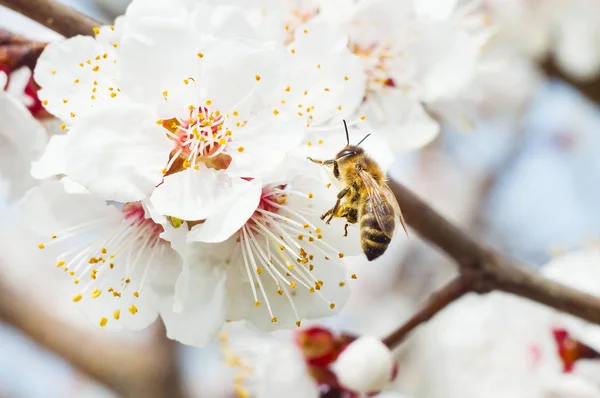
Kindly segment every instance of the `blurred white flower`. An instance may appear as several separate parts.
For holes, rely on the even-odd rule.
[[[131,329],[138,330],[144,328],[153,322],[158,315],[158,298],[152,288],[153,279],[158,277],[164,284],[169,275],[176,276],[180,269],[180,258],[167,242],[159,237],[164,228],[148,217],[142,204],[138,202],[127,203],[120,209],[91,194],[70,194],[65,191],[62,182],[55,181],[32,189],[21,200],[21,212],[24,223],[43,239],[37,247],[45,252],[48,265],[63,271],[73,282],[72,300],[91,321],[100,326],[113,330]]]
[[[569,315],[563,314],[533,302],[503,293],[493,293],[482,297],[468,296],[453,304],[446,310],[435,317],[422,331],[418,332],[416,351],[411,353],[412,360],[401,365],[402,369],[412,369],[412,374],[400,372],[400,385],[409,386],[409,393],[417,396],[438,397],[501,397],[512,396],[538,398],[553,397],[600,397],[600,363],[597,359],[577,361],[577,357],[572,357],[574,368],[571,373],[564,373],[566,357],[561,358],[555,335],[558,330],[566,329],[570,336],[595,349],[599,348],[600,328]],[[544,275],[567,285],[600,296],[599,286],[600,276],[597,265],[600,260],[600,254],[596,249],[564,256],[553,261],[541,269]]]
[[[525,55],[539,60],[548,55],[554,55],[559,66],[568,74],[578,79],[587,80],[596,76],[600,71],[600,47],[598,43],[600,36],[600,30],[598,26],[600,11],[600,3],[594,0],[562,0],[540,1],[500,0],[490,0],[485,3],[485,8],[494,24],[498,27],[499,34],[502,40]]]
[[[45,128],[32,116],[27,107],[33,99],[25,94],[25,88],[29,81],[31,74],[28,69],[23,68],[11,73],[10,77],[4,72],[0,70],[0,185],[0,195],[4,195],[10,201],[18,198],[34,185],[34,181],[30,176],[31,162],[40,157],[47,141]]]
[[[342,257],[358,254],[358,237],[354,228],[348,228],[348,236],[344,237],[344,222],[336,219],[329,225],[319,218],[335,201],[337,192],[331,185],[317,178],[321,169],[304,159],[304,168],[301,164],[283,170],[260,185],[256,181],[246,182],[249,187],[244,195],[238,195],[221,204],[221,208],[203,223],[193,226],[188,236],[189,245],[173,245],[184,256],[184,269],[177,282],[173,314],[165,317],[169,336],[187,344],[203,345],[217,333],[225,320],[248,320],[261,329],[276,329],[284,327],[300,326],[302,320],[337,314],[346,301],[349,292]],[[199,322],[205,331],[210,330],[207,336],[198,334]]]

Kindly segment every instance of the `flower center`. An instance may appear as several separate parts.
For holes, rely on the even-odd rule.
[[[167,135],[172,139],[174,146],[167,167],[163,170],[163,174],[167,175],[193,167],[198,170],[200,163],[204,163],[207,167],[219,170],[227,168],[231,162],[231,157],[228,153],[232,132],[227,126],[229,119],[229,115],[224,115],[218,110],[211,110],[207,106],[199,107],[189,106],[189,117],[185,119],[176,118],[159,121],[167,130]],[[236,126],[241,126],[243,122],[237,121]],[[238,116],[234,111],[234,116]]]
[[[297,320],[295,325],[300,326],[301,322],[295,302],[298,289],[304,289],[311,294],[315,294],[332,310],[337,306],[321,292],[324,282],[317,277],[327,266],[327,261],[339,261],[344,255],[328,244],[323,238],[323,232],[311,222],[309,218],[316,218],[317,214],[310,204],[314,194],[295,191],[290,185],[272,184],[263,188],[259,205],[250,219],[239,231],[237,239],[242,259],[255,302],[255,307],[259,307],[264,301],[271,318],[271,322],[278,322],[278,317],[274,314],[271,302],[275,296],[271,296],[274,292],[286,298]],[[341,281],[339,287],[346,285]],[[288,201],[293,197],[294,202]]]
[[[390,87],[397,87],[389,72],[389,62],[394,56],[389,47],[381,44],[375,43],[368,46],[362,46],[356,43],[350,43],[349,48],[353,53],[362,59],[367,77],[367,91],[370,93],[375,93]]]

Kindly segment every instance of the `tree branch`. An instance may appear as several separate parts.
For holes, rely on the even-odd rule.
[[[39,305],[33,302],[0,278],[0,320],[13,326],[45,348],[61,356],[79,369],[107,386],[122,396],[134,398],[142,397],[153,398],[173,397],[178,398],[184,396],[176,375],[177,366],[171,346],[172,342],[158,344],[156,338],[151,344],[127,345],[120,344],[111,339],[91,335],[90,331],[83,330],[58,318],[47,312]],[[163,329],[161,339],[166,340]]]
[[[501,255],[474,240],[439,214],[408,189],[397,182],[390,181],[390,185],[402,209],[407,223],[426,240],[440,248],[458,264],[460,275],[456,280],[433,295],[421,310],[405,324],[385,339],[394,348],[410,331],[437,313],[453,300],[457,299],[469,290],[479,293],[485,293],[495,290],[499,290],[532,300],[596,324],[600,324],[600,300],[596,297],[547,279],[516,261]],[[462,286],[459,281],[467,282],[467,286]],[[467,290],[461,294],[460,286]]]
[[[0,0],[0,4],[26,16],[66,37],[70,37],[78,35],[92,35],[94,27],[100,26],[101,23],[91,18],[80,13],[69,7],[52,0]]]

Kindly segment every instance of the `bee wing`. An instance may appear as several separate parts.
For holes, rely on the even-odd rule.
[[[394,231],[390,229],[388,224],[383,220],[386,215],[386,203],[389,203],[393,209],[395,217],[399,217],[400,221],[405,232],[408,235],[406,224],[399,205],[394,195],[385,183],[381,185],[377,182],[369,172],[361,169],[358,173],[362,180],[367,190],[372,206],[375,217],[380,228],[391,239]]]

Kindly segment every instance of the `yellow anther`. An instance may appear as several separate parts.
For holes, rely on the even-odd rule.
[[[119,44],[117,43],[113,43],[113,47],[116,48],[118,48]]]
[[[52,70],[51,73],[53,75],[54,75],[58,72],[56,70]]]
[[[101,291],[98,289],[96,289],[92,291],[91,296],[93,298],[97,298],[101,295]]]
[[[244,147],[241,146],[237,148],[237,151],[241,153],[242,152],[244,151]]]
[[[67,126],[64,122],[62,125],[61,123],[60,129],[64,131],[65,129],[66,131]]]
[[[295,49],[291,48],[293,49],[290,50],[292,54],[295,54],[296,53]]]
[[[46,246],[42,243],[39,243],[38,246],[39,249],[44,249],[45,247]]]
[[[365,120],[366,118],[365,114],[364,116],[363,114],[361,117],[360,115],[360,120]]]
[[[261,77],[261,76],[257,74],[256,76],[255,74],[255,79],[256,81],[260,81]]]
[[[94,34],[96,35],[100,34],[100,29],[98,27],[94,27],[93,30]]]
[[[296,322],[296,326],[299,327],[301,326],[301,321],[299,320],[297,321]]]
[[[105,53],[101,56],[105,59],[109,56],[107,55],[109,54]]]
[[[203,58],[204,56],[204,54],[200,52],[197,53],[198,58]]]
[[[313,198],[313,194],[309,192],[308,195],[307,193],[308,198]]]
[[[136,297],[139,297],[139,292],[136,291],[132,294]]]
[[[292,264],[288,265],[287,267],[290,271],[294,269],[294,265],[290,265]]]
[[[345,282],[341,281],[343,282],[339,282],[339,286],[342,287],[346,286],[345,285]]]
[[[279,113],[280,112],[276,109],[274,109],[273,112],[274,115],[278,115]]]
[[[277,317],[273,317],[271,320],[272,323],[274,323],[278,321]]]
[[[116,310],[115,310],[113,314],[113,318],[116,320],[119,320],[120,316],[120,310],[118,309]]]
[[[289,92],[291,89],[290,85],[289,87],[288,85],[285,89],[286,92]]]
[[[68,100],[66,99],[64,99],[62,100],[64,104],[68,103]]]
[[[310,293],[314,293],[315,291],[315,289],[316,288],[312,287],[309,289]]]
[[[189,85],[189,80],[188,79],[184,79],[183,82],[183,83],[187,85],[188,83]]]
[[[295,288],[296,287],[296,283],[297,282],[294,281],[290,282],[290,286],[291,288]]]
[[[45,107],[46,106],[48,105],[48,101],[47,100],[43,100],[42,103]]]
[[[128,309],[131,314],[134,315],[138,312],[138,310],[136,306],[134,305],[130,305],[132,306]]]
[[[351,277],[353,279],[357,279],[357,275],[356,274],[352,274]]]
[[[210,106],[212,103],[212,101],[210,100],[206,100],[205,104],[208,106]]]
[[[328,92],[331,90],[327,87],[323,89],[325,90],[324,91]]]
[[[117,95],[117,93],[113,92],[110,94],[111,98],[115,98]]]
[[[283,291],[284,290],[280,289],[278,290],[277,291],[277,292],[280,296],[283,295]]]
[[[261,303],[258,301],[257,300],[254,304],[255,307],[259,307]]]
[[[73,118],[77,115],[75,113],[71,112],[70,115],[71,118]]]
[[[279,246],[280,250],[284,251],[283,250],[285,249],[283,245],[281,245]]]
[[[79,279],[75,278],[74,280],[73,278],[73,283],[75,284],[79,284]]]
[[[257,271],[256,269],[257,274],[260,274],[258,275],[262,274],[263,271],[262,268],[257,268]]]
[[[339,255],[338,253],[339,258],[343,258],[344,256],[344,254],[340,252]]]
[[[318,144],[321,144],[319,145],[323,144],[324,141],[322,139],[318,141]]]
[[[75,295],[72,300],[73,302],[77,302],[81,300],[83,297],[81,293],[80,293],[76,295]]]
[[[344,80],[347,81],[349,80],[349,77],[348,76],[344,76]]]
[[[80,80],[79,79],[75,79],[74,82],[74,84],[76,84],[80,82]]]
[[[56,267],[61,267],[65,265],[65,261],[63,260],[61,260],[57,262]]]
[[[330,304],[330,309],[334,310],[333,309],[335,308],[335,304],[333,303]]]
[[[102,317],[99,323],[100,326],[102,327],[106,326],[107,322],[108,324],[108,319],[106,317]]]
[[[228,141],[224,138],[222,138],[219,140],[219,144],[221,145],[225,145],[227,142]]]
[[[96,72],[100,69],[99,65],[97,65],[92,69],[95,73]]]

